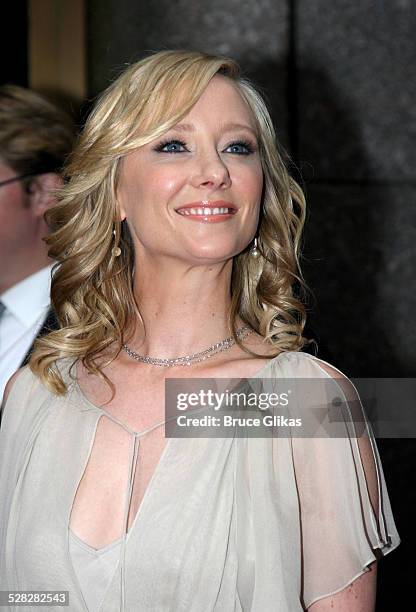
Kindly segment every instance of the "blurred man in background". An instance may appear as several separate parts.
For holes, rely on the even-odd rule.
[[[47,245],[41,240],[49,231],[43,217],[46,210],[55,203],[54,190],[60,187],[62,181],[60,173],[63,164],[72,147],[74,132],[72,121],[65,113],[37,93],[17,86],[8,85],[0,87],[0,401],[6,383],[13,372],[26,362],[35,338],[57,325],[50,303],[50,281],[52,262],[47,255]]]

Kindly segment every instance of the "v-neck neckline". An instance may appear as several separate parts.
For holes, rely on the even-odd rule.
[[[86,397],[79,384],[77,375],[75,378],[70,377],[71,385],[70,394],[75,393],[78,399],[81,400],[85,410],[90,410],[95,412],[97,416],[92,429],[92,433],[89,442],[89,449],[78,480],[76,484],[71,502],[71,508],[66,522],[67,540],[67,555],[72,574],[85,607],[85,610],[89,610],[86,602],[72,562],[69,546],[70,517],[77,490],[84,474],[91,455],[98,425],[101,417],[105,416],[116,422],[132,435],[137,436],[142,435],[154,427],[162,425],[165,421],[163,421],[152,427],[138,432],[132,430],[126,425],[102,408],[94,404]],[[122,547],[125,538],[124,549],[125,551],[128,543],[138,529],[138,524],[142,520],[143,510],[149,504],[149,500],[154,488],[154,483],[157,478],[175,439],[172,434],[168,439],[146,488],[138,509],[128,532],[123,534],[119,539]],[[255,373],[246,379],[260,378],[273,364],[279,362],[281,358],[287,356],[288,352],[285,351],[270,359]],[[114,580],[114,576],[105,593],[103,603],[106,598]],[[119,570],[121,560],[121,553],[115,569],[115,573]],[[106,546],[111,546],[111,542]],[[175,429],[179,426],[175,425]]]
[[[90,408],[95,411],[97,415],[89,442],[89,449],[76,484],[73,498],[67,524],[68,532],[70,529],[70,518],[77,490],[85,473],[93,448],[99,422],[102,417],[107,417],[114,421],[128,431],[132,437],[139,438],[150,430],[162,425],[164,421],[145,429],[140,432],[135,432],[112,415],[103,409],[90,404]],[[134,531],[139,518],[143,513],[143,507],[148,501],[152,489],[172,444],[173,437],[169,437],[163,449],[147,485],[136,513],[128,531],[124,533],[117,539],[98,549],[94,549],[99,551],[118,541],[122,542],[123,538],[128,542],[133,531]],[[93,549],[91,545],[83,540],[74,532],[75,536],[83,542],[89,547]]]
[[[140,431],[133,430],[123,422],[103,408],[96,405],[91,402],[84,393],[79,384],[77,375],[72,381],[72,390],[82,402],[86,408],[97,412],[97,418],[94,424],[92,436],[89,442],[89,450],[76,486],[68,519],[67,529],[70,530],[70,517],[77,490],[83,477],[91,455],[100,419],[105,416],[115,422],[131,435],[139,438],[157,427],[166,423],[166,419]],[[98,549],[94,549],[91,545],[83,540],[74,532],[73,533],[76,537],[88,547],[93,550],[103,550],[119,541],[122,543],[124,537],[126,547],[131,535],[135,530],[138,522],[143,512],[143,506],[147,503],[153,488],[154,482],[158,475],[164,462],[169,449],[172,446],[173,434],[168,439],[150,478],[132,523],[128,531],[124,533],[117,539]],[[260,377],[274,363],[280,360],[280,358],[288,352],[283,352],[269,360],[255,373],[246,379],[248,380]]]
[[[86,546],[92,549],[91,545],[80,538],[70,527],[70,518],[77,490],[82,479],[91,456],[98,425],[101,418],[105,416],[109,417],[117,422],[126,429],[133,431],[104,410],[93,404],[86,398],[77,384],[72,387],[71,393],[75,390],[77,394],[85,404],[88,404],[87,408],[96,412],[96,418],[93,425],[90,439],[88,445],[89,449],[74,488],[72,489],[73,493],[71,500],[70,510],[66,522],[66,547],[67,557],[73,578],[77,586],[78,592],[82,599],[86,611],[89,610],[72,561],[69,541],[71,533],[77,538]],[[121,551],[123,544],[123,539],[125,539],[125,550],[128,543],[138,529],[137,525],[140,521],[143,513],[143,507],[149,503],[148,500],[154,487],[154,483],[165,461],[174,439],[173,437],[169,437],[161,454],[146,488],[138,509],[128,532],[123,534],[116,540],[99,549],[98,552],[115,544],[115,542],[119,542]],[[107,595],[122,560],[120,552],[113,577],[108,586],[104,595],[103,603]],[[133,432],[133,435],[138,436],[148,430],[144,430],[141,432]]]
[[[89,544],[83,540],[73,531],[71,527],[69,527],[69,535],[73,540],[77,546],[81,547],[88,552],[93,555],[100,556],[111,550],[122,543],[122,536],[110,543],[102,547],[97,549],[93,547]]]

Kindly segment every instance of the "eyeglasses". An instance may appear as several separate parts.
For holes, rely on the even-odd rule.
[[[0,181],[0,187],[1,187],[14,182],[30,177],[38,175],[40,173],[26,173],[28,174],[19,175],[3,181]]]

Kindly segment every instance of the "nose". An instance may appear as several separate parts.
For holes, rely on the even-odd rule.
[[[202,187],[212,189],[225,189],[231,186],[231,178],[228,168],[216,150],[212,152],[205,152],[200,154],[195,160],[195,164],[191,178],[191,185],[197,188]]]

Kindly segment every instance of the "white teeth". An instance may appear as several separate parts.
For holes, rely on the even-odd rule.
[[[205,207],[203,208],[196,208],[178,209],[177,212],[183,215],[198,215],[205,216],[223,214],[232,214],[234,209],[226,208],[211,208]]]

